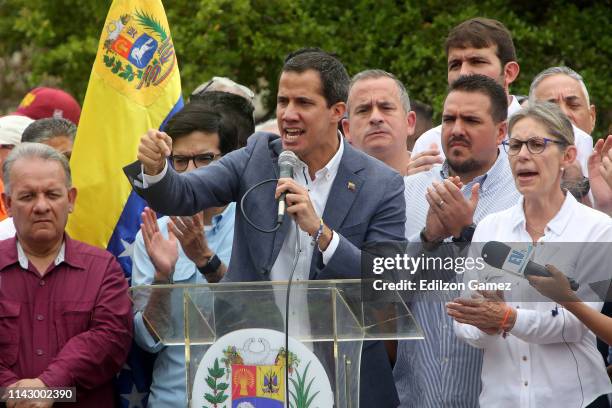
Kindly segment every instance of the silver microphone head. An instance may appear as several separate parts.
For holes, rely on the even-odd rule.
[[[298,159],[294,152],[287,150],[283,150],[279,156],[278,162],[279,168],[279,174],[280,172],[279,178],[293,178],[293,171],[296,166],[298,162]]]
[[[278,161],[279,166],[287,165],[288,166],[292,167],[292,168],[296,166],[298,162],[298,159],[294,152],[293,152],[289,150],[285,150],[281,152],[279,156]]]

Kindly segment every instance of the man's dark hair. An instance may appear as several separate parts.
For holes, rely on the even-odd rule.
[[[425,103],[418,100],[413,99],[411,102],[412,109],[415,113],[417,117],[417,121],[419,119],[429,122],[431,122],[433,118],[433,108],[429,105]]]
[[[304,48],[289,54],[286,57],[282,71],[302,73],[308,70],[313,70],[319,73],[322,88],[321,93],[324,97],[327,103],[328,108],[337,103],[347,101],[350,78],[345,68],[339,59],[335,55],[326,52],[318,48]]]
[[[41,143],[60,136],[66,136],[72,141],[74,141],[77,129],[76,125],[67,119],[61,118],[44,118],[33,121],[25,130],[22,135],[22,142]]]
[[[238,140],[235,126],[231,126],[227,117],[220,113],[214,111],[208,107],[198,102],[189,102],[166,123],[164,130],[174,141],[197,131],[205,133],[216,133],[219,137],[219,149],[222,154],[226,154],[238,148],[237,141]]]
[[[448,94],[454,91],[459,91],[473,93],[481,93],[488,97],[490,101],[490,113],[495,123],[498,123],[506,120],[507,116],[508,103],[506,94],[504,88],[497,83],[493,79],[483,75],[476,74],[472,75],[461,76],[449,86]]]
[[[254,133],[255,127],[253,115],[254,107],[248,100],[241,96],[232,93],[220,91],[208,91],[191,97],[191,102],[200,104],[210,110],[221,114],[223,118],[223,125],[229,134],[236,134],[236,148],[240,148],[246,146],[248,137]]]
[[[477,17],[463,22],[451,29],[447,37],[445,45],[446,55],[448,56],[450,48],[456,48],[461,49],[471,47],[478,49],[494,46],[497,48],[496,53],[501,62],[502,68],[509,62],[517,60],[516,53],[511,34],[507,28],[499,21],[492,19]]]

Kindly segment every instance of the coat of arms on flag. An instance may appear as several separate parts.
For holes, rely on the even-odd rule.
[[[169,26],[161,0],[113,0],[103,27],[84,102],[70,164],[74,185],[79,189],[79,198],[68,222],[67,231],[74,238],[102,248],[106,248],[116,256],[129,280],[131,273],[134,238],[140,226],[140,214],[145,205],[144,201],[133,192],[121,169],[135,159],[140,136],[148,130],[160,128],[183,105],[179,72]],[[134,346],[125,365],[118,376],[117,388],[122,407],[145,407],[150,383],[152,362],[148,354]]]
[[[221,338],[210,347],[201,360],[194,379],[192,390],[191,407],[238,408],[282,408],[287,406],[297,408],[331,407],[334,399],[327,373],[318,359],[306,346],[290,338],[288,357],[285,350],[283,333],[265,329],[245,329],[229,333]],[[285,361],[288,362],[289,380],[285,381]],[[290,398],[286,400],[288,386]]]
[[[149,11],[136,8],[132,9],[117,7],[114,11],[114,15],[109,15],[106,22],[99,51],[103,56],[102,60],[96,61],[95,70],[100,75],[114,88],[146,106],[156,99],[176,65],[174,48],[169,31],[160,20],[156,18],[156,14]]]

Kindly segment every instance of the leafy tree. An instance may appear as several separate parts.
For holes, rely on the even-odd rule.
[[[609,1],[540,0],[536,3],[526,0],[493,0],[453,2],[438,0],[355,0],[351,1],[279,0],[166,0],[165,6],[178,58],[185,95],[213,75],[228,76],[257,90],[269,89],[266,107],[273,109],[279,69],[286,53],[304,46],[317,46],[337,53],[352,74],[366,68],[383,68],[398,75],[406,84],[412,96],[431,104],[439,114],[446,87],[446,66],[443,45],[449,29],[467,18],[481,16],[499,19],[512,31],[522,72],[511,90],[516,94],[526,94],[532,77],[545,68],[555,65],[568,65],[583,75],[594,103],[598,106],[599,118],[596,134],[602,136],[612,119],[612,81],[607,68],[612,58],[612,36],[609,29]],[[23,79],[31,88],[54,77],[65,88],[82,100],[86,89],[103,23],[111,1],[53,0],[3,0],[0,5],[0,54],[6,58],[25,49],[31,49],[30,71]],[[18,99],[10,88],[0,88],[2,99]]]

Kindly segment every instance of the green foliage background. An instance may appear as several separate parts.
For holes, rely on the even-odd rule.
[[[165,6],[178,58],[185,94],[213,75],[229,76],[256,89],[271,88],[265,105],[273,108],[278,74],[284,55],[302,46],[318,46],[337,53],[352,74],[366,68],[382,68],[394,73],[404,81],[413,97],[431,104],[438,114],[445,93],[446,68],[443,44],[449,28],[474,15],[500,19],[513,33],[521,70],[519,78],[512,88],[513,94],[525,94],[534,75],[549,66],[564,65],[572,67],[584,76],[592,98],[599,111],[596,135],[601,137],[612,120],[612,80],[609,73],[612,60],[612,36],[610,28],[611,1],[517,0],[448,1],[444,0],[356,0],[350,1],[326,0],[165,0]],[[102,27],[111,1],[104,0],[0,0],[0,56],[7,57],[24,49],[29,50],[28,69],[18,79],[30,88],[51,79],[83,100]],[[6,83],[0,91],[2,99],[19,101],[20,95]]]

